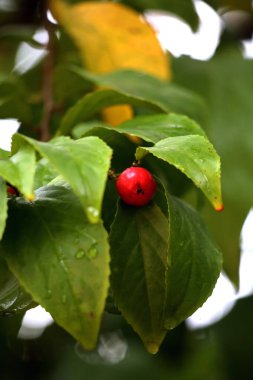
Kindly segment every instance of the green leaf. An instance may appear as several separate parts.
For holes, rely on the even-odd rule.
[[[119,126],[114,128],[117,131],[123,133],[127,133],[133,136],[137,136],[149,142],[156,143],[159,141],[168,137],[174,137],[188,135],[195,135],[206,136],[205,133],[197,123],[191,119],[186,116],[172,113],[168,114],[160,114],[145,116],[140,116],[128,121],[123,123]]]
[[[86,135],[87,133],[92,134],[92,131],[100,128],[109,129],[121,133],[139,137],[148,142],[156,143],[157,142],[168,137],[172,137],[188,135],[200,135],[206,137],[205,133],[196,122],[186,116],[171,113],[169,114],[159,114],[144,116],[138,116],[115,127],[112,127],[98,122],[79,124],[73,131],[73,135],[80,137]]]
[[[193,92],[187,91],[183,88],[174,84],[161,80],[148,74],[131,70],[122,70],[113,72],[109,74],[99,75],[94,74],[77,67],[72,66],[67,69],[72,71],[85,80],[89,80],[93,84],[110,88],[111,92],[105,93],[109,90],[99,90],[92,94],[87,95],[72,107],[66,114],[59,129],[58,134],[63,134],[68,132],[78,123],[88,118],[106,106],[126,103],[131,104],[144,104],[165,112],[173,112],[185,114],[197,120],[203,119],[205,111],[205,105],[200,97],[196,96]]]
[[[5,260],[0,256],[0,316],[12,315],[20,311],[25,309],[31,305],[32,301],[31,297],[26,293],[24,291],[20,286],[16,278],[10,271]]]
[[[1,244],[1,253],[17,278],[27,291],[32,295],[33,299],[47,309],[52,315],[56,322],[64,328],[78,340],[87,349],[93,349],[96,341],[109,284],[109,250],[106,233],[101,222],[92,225],[84,216],[79,200],[69,189],[59,186],[48,186],[37,190],[36,199],[32,204],[20,198],[11,201],[9,207],[9,216],[6,231]]]
[[[149,352],[156,353],[164,337],[166,332],[164,328],[164,313],[163,313],[165,294],[165,276],[167,260],[168,238],[168,232],[169,226],[166,218],[158,207],[153,202],[145,207],[138,208],[126,206],[122,203],[119,203],[117,213],[111,231],[110,239],[111,249],[111,268],[112,272],[111,277],[112,290],[117,305],[122,314],[140,336]]]
[[[32,200],[34,196],[33,189],[34,176],[35,168],[35,153],[33,147],[25,141],[19,139],[17,133],[13,138],[13,154],[9,159],[0,159],[0,175],[8,182],[13,186],[17,188],[27,199]]]
[[[85,212],[91,222],[95,223],[99,221],[104,190],[108,172],[110,166],[111,150],[103,141],[96,137],[87,137],[75,141],[65,137],[57,140],[51,143],[45,143],[22,136],[22,138],[31,144],[41,155],[47,159],[50,163],[71,186],[76,195],[79,197]]]
[[[22,138],[21,138],[19,134],[14,134],[12,141],[12,153],[16,153],[10,158],[17,168],[19,173],[19,178],[20,184],[17,186],[21,193],[25,195],[31,201],[34,197],[34,180],[36,160],[34,148]]]
[[[175,327],[194,312],[198,308],[202,305],[211,294],[218,278],[222,267],[222,255],[210,237],[198,213],[188,205],[177,198],[170,196],[166,191],[166,195],[168,202],[170,223],[169,240],[169,260],[170,264],[167,274],[167,283],[168,288],[166,297],[165,314],[166,316],[165,327],[171,329]]]
[[[72,136],[76,139],[78,139],[87,135],[93,135],[93,133],[89,133],[94,130],[92,129],[99,128],[103,128],[114,129],[112,128],[106,124],[98,120],[94,120],[96,121],[87,121],[84,123],[78,124],[71,132]]]
[[[2,149],[0,147],[0,159],[5,159],[9,158],[10,154],[10,152]]]
[[[27,102],[27,100],[16,98],[7,97],[5,98],[0,99],[0,119],[13,118],[17,119],[25,123],[30,123],[31,121],[31,111],[30,107]]]
[[[0,178],[0,239],[1,241],[5,228],[5,227],[7,216],[7,191],[5,182]]]
[[[46,185],[58,176],[58,172],[52,167],[46,158],[42,158],[37,162],[36,167],[34,182],[34,186],[36,190],[37,189]]]
[[[90,129],[90,123],[86,124],[86,123],[78,126],[80,133],[82,127],[82,132],[87,136],[96,136],[103,140],[108,146],[110,146],[113,152],[113,158],[112,156],[111,166],[117,174],[122,171],[127,167],[131,166],[133,162],[136,149],[136,144],[131,141],[126,135],[118,133],[112,128],[104,128],[98,127]]]
[[[105,107],[115,105],[128,103],[129,104],[139,104],[144,103],[130,96],[123,94],[118,91],[112,90],[98,90],[86,95],[82,98],[73,106],[67,111],[62,120],[60,127],[57,132],[57,135],[66,134],[77,124],[90,118],[95,115]]]
[[[171,137],[161,140],[152,147],[141,147],[137,148],[136,155],[137,160],[141,160],[148,152],[159,158],[173,165],[180,170],[194,182],[196,186],[200,188],[218,212],[223,208],[221,196],[220,171],[220,159],[211,143],[203,136],[195,135],[186,136]]]
[[[31,111],[30,106],[28,100],[29,95],[26,87],[24,84],[22,77],[11,74],[7,75],[3,74],[0,77],[0,119],[11,118],[15,118],[23,122],[27,123],[31,123]]]
[[[217,54],[212,60],[203,62],[189,59],[185,57],[177,60],[174,65],[174,77],[177,82],[184,85],[197,92],[206,99],[208,106],[208,123],[206,124],[208,133],[221,158],[222,168],[222,190],[225,208],[221,215],[216,215],[207,207],[201,211],[215,239],[221,247],[224,257],[224,269],[233,283],[238,287],[239,283],[240,239],[241,230],[247,214],[252,206],[252,174],[253,131],[252,127],[253,121],[252,95],[253,81],[253,61],[242,57],[237,51],[227,48],[223,53]]]

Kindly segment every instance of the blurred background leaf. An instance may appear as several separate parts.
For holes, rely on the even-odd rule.
[[[202,95],[207,100],[209,115],[206,125],[207,132],[218,152],[221,156],[222,168],[222,183],[224,203],[224,212],[216,216],[210,208],[206,208],[203,212],[216,239],[218,241],[224,255],[224,268],[231,279],[238,285],[238,275],[240,232],[245,218],[253,203],[252,190],[253,166],[253,141],[252,128],[253,118],[252,99],[253,77],[253,61],[244,59],[236,50],[228,48],[224,51],[219,53],[210,61],[205,62],[195,61],[185,57],[180,58],[174,61],[174,75],[175,81],[186,86]]]

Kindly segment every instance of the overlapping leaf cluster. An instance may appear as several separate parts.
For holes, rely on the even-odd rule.
[[[49,142],[37,141],[35,130],[29,130],[29,123],[34,123],[41,111],[35,112],[37,95],[30,96],[22,81],[32,83],[33,73],[29,73],[14,83],[18,100],[15,104],[29,103],[29,106],[17,108],[13,114],[21,120],[21,132],[13,136],[11,153],[0,149],[0,276],[0,315],[13,313],[37,303],[45,307],[57,322],[87,349],[95,348],[104,311],[109,311],[107,297],[110,291],[117,310],[140,336],[149,352],[156,353],[168,330],[175,327],[202,305],[212,292],[221,269],[221,253],[210,237],[197,211],[177,197],[195,185],[218,211],[222,209],[220,178],[220,158],[202,128],[193,119],[201,121],[205,106],[200,97],[167,81],[170,76],[166,57],[151,30],[136,13],[118,4],[85,2],[72,7],[66,1],[53,1],[51,7],[78,47],[87,70],[72,64],[58,65],[53,74],[55,90],[64,106],[63,115],[52,120],[51,130],[53,137]],[[119,172],[135,161],[151,170],[158,183],[158,190],[153,200],[146,206],[137,208],[124,205],[117,197],[114,181],[108,178],[109,169]],[[63,77],[85,89],[83,94],[70,99],[64,92]],[[3,78],[8,94],[1,94],[8,107],[2,117],[11,117],[13,106],[7,102],[12,80]],[[106,17],[120,19],[123,15],[129,23],[117,22],[116,40],[110,37],[112,29]],[[8,186],[15,187],[18,196],[8,196]],[[139,51],[142,45],[147,46],[137,59],[134,55],[137,45]],[[97,48],[102,35],[107,42],[107,47]],[[92,92],[84,93],[92,87]]]
[[[127,138],[125,134],[140,137],[140,144],[136,148],[136,158],[140,163],[148,154],[151,160],[162,160],[167,166],[174,166],[186,174],[206,195],[217,209],[221,205],[219,157],[198,124],[186,117],[176,114],[158,114],[149,116],[140,116],[115,128],[106,125],[80,124],[73,130],[86,136],[74,140],[68,137],[59,137],[46,144],[19,134],[14,135],[12,152],[9,158],[3,151],[1,162],[1,177],[17,189],[22,196],[8,200],[8,217],[7,216],[7,199],[4,180],[2,183],[2,195],[1,232],[7,224],[1,245],[1,253],[20,283],[35,301],[50,311],[56,321],[80,341],[87,348],[91,349],[95,344],[109,286],[109,275],[111,271],[110,286],[118,309],[137,332],[150,352],[156,352],[168,329],[174,328],[202,304],[211,293],[221,269],[221,254],[208,235],[196,211],[169,193],[165,179],[156,175],[161,188],[155,200],[146,207],[134,208],[118,203],[116,214],[112,213],[106,220],[107,230],[103,226],[101,215],[108,208],[115,210],[118,197],[114,194],[108,197],[108,191],[104,194],[112,153],[108,144],[113,146],[116,161],[120,150],[116,143]],[[41,166],[47,167],[42,176],[52,180],[46,186],[37,188],[34,195],[33,182],[40,183]],[[42,158],[36,165],[35,152]],[[14,174],[10,176],[10,166]]]

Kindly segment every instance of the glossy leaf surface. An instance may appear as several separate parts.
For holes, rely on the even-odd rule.
[[[195,135],[206,136],[205,133],[197,123],[188,117],[182,115],[170,113],[171,114],[158,114],[146,116],[139,116],[116,127],[111,127],[107,125],[101,125],[97,122],[91,123],[84,123],[79,125],[74,129],[74,133],[77,131],[76,135],[83,136],[87,133],[92,134],[93,130],[100,128],[109,129],[121,133],[139,137],[148,142],[156,143],[159,141],[168,137],[172,137],[190,135]]]
[[[223,207],[221,196],[220,171],[220,159],[213,146],[207,139],[202,136],[195,135],[171,137],[161,140],[152,147],[137,148],[136,156],[137,160],[141,160],[148,152],[159,158],[175,166],[191,179],[203,192],[217,211],[221,211]]]
[[[88,217],[91,222],[96,223],[99,219],[107,174],[110,166],[111,150],[103,141],[96,137],[88,137],[74,141],[69,138],[62,138],[52,143],[44,143],[29,138],[25,138],[41,155],[47,159],[50,163],[62,176],[71,186],[76,194],[79,198]]]
[[[91,349],[95,346],[101,318],[109,284],[109,250],[105,231],[101,223],[91,224],[85,219],[79,199],[67,188],[60,186],[50,186],[39,189],[36,193],[36,200],[31,204],[19,198],[10,202],[8,223],[1,245],[1,253],[7,261],[12,271],[27,291],[32,295],[33,299],[47,309],[58,323],[83,344],[86,349]]]
[[[0,161],[0,175],[8,182],[15,187],[28,199],[32,200],[34,196],[33,191],[34,178],[35,166],[35,153],[34,149],[31,145],[24,141],[18,142],[19,137],[15,137],[13,145],[16,147],[13,150],[13,154],[10,158],[2,159]]]
[[[222,255],[210,237],[198,213],[185,203],[175,197],[170,196],[167,192],[170,222],[169,245],[169,261],[170,265],[167,272],[167,290],[165,312],[166,318],[165,327],[170,329],[175,327],[189,316],[204,303],[211,294],[218,278],[222,267]]]
[[[165,295],[165,271],[167,263],[168,233],[168,223],[166,218],[158,207],[152,203],[148,206],[139,208],[127,206],[120,202],[115,220],[113,224],[110,239],[112,260],[111,264],[112,272],[111,278],[113,294],[115,298],[117,306],[127,320],[141,337],[148,351],[152,353],[156,353],[166,333],[164,326],[164,316],[163,312]]]
[[[6,262],[2,256],[0,259],[0,316],[6,316],[13,315],[27,308],[32,304],[32,300],[30,296],[22,289],[18,281],[14,275],[10,271],[8,267]]]

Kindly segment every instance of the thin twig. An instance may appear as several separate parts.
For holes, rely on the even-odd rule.
[[[50,138],[50,121],[54,106],[53,97],[53,78],[54,56],[54,36],[53,25],[48,21],[46,14],[46,10],[44,13],[44,26],[48,34],[47,55],[45,58],[43,66],[43,83],[42,87],[43,101],[44,105],[41,123],[40,128],[40,141],[48,141]]]

